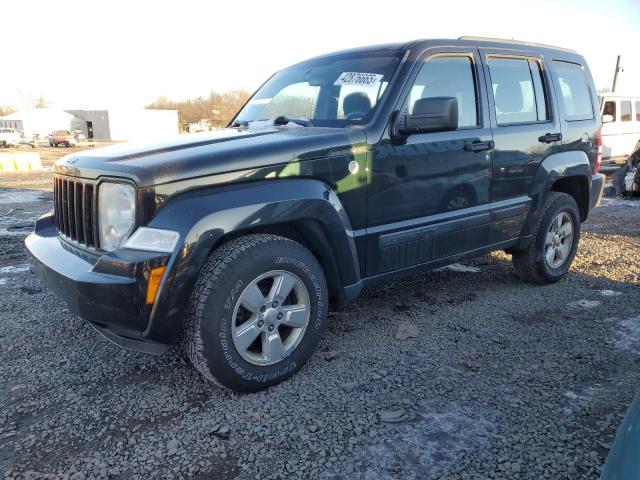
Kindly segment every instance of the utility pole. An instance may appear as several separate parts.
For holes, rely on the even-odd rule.
[[[618,55],[617,58],[616,65],[613,82],[612,89],[612,93],[615,93],[618,77],[619,72],[623,72],[624,70],[622,66],[621,65],[621,55]]]

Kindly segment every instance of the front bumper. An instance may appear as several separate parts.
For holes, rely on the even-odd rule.
[[[596,207],[601,201],[605,184],[605,176],[601,174],[592,174],[592,179],[590,191],[590,197],[589,202],[590,210]]]
[[[64,299],[72,312],[86,320],[110,340],[123,347],[155,354],[163,353],[169,346],[148,339],[148,326],[153,306],[146,303],[147,282],[151,269],[168,264],[169,255],[125,249],[100,255],[79,249],[59,237],[52,215],[48,215],[38,220],[35,231],[25,241],[31,271],[37,275],[47,287]]]

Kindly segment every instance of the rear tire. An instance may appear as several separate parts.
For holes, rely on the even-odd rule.
[[[205,378],[238,392],[254,392],[278,383],[292,376],[308,361],[320,340],[326,325],[328,302],[328,290],[322,269],[315,257],[305,247],[287,238],[265,234],[251,234],[225,243],[210,255],[198,278],[186,317],[183,346],[192,363]]]
[[[566,275],[575,256],[579,242],[581,225],[579,208],[574,198],[566,193],[556,192],[550,192],[541,208],[533,229],[534,240],[526,249],[512,253],[512,261],[515,272],[521,279],[531,283],[548,284],[556,282]]]

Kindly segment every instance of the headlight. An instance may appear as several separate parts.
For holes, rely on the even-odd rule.
[[[109,251],[117,249],[130,235],[135,225],[135,213],[136,201],[135,189],[131,184],[104,182],[100,184],[98,195],[98,209],[99,231],[100,247],[105,250]]]
[[[123,247],[133,249],[169,253],[173,252],[178,240],[179,236],[178,232],[169,230],[146,227],[140,227],[135,232],[125,243]]]

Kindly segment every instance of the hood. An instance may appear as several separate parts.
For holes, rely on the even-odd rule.
[[[61,158],[54,167],[55,172],[79,177],[96,179],[102,176],[113,176],[129,178],[141,186],[150,186],[193,178],[254,168],[331,156],[339,151],[364,142],[365,136],[362,129],[305,127],[293,129],[269,128],[257,130],[235,129],[230,128],[201,134],[188,134],[155,143],[125,143],[74,153]]]

